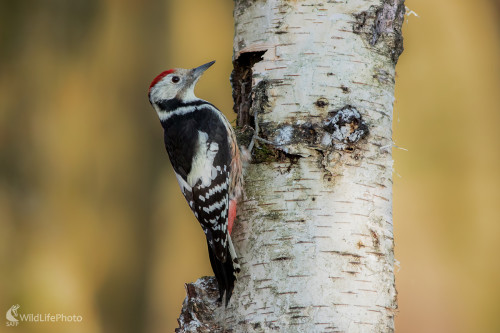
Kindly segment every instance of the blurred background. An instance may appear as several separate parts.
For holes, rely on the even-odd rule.
[[[217,105],[233,120],[230,81],[233,29],[232,0],[29,0],[0,2],[0,313],[19,303],[19,313],[58,313],[82,315],[82,324],[24,323],[18,328],[1,327],[0,331],[45,332],[173,332],[185,293],[183,283],[211,274],[203,235],[179,191],[164,149],[162,128],[146,97],[149,83],[160,71],[174,67],[190,68],[212,60],[218,60],[198,84],[197,94]],[[394,209],[399,307],[396,326],[398,332],[500,332],[500,75],[500,7],[495,0],[407,0],[407,6],[419,16],[409,15],[404,23],[405,51],[398,62],[393,138],[400,149],[394,149]]]

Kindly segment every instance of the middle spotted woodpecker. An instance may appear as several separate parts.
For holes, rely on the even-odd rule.
[[[233,292],[236,275],[240,269],[230,235],[236,214],[236,202],[241,197],[243,183],[241,155],[232,126],[222,113],[210,103],[194,96],[194,88],[202,73],[212,65],[213,61],[193,69],[173,69],[162,72],[152,82],[149,89],[149,100],[157,113],[164,131],[164,140],[166,149],[182,192],[195,216],[199,222],[206,236],[210,261],[218,283],[221,302],[224,294],[226,307]]]

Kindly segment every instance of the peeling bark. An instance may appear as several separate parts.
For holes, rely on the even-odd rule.
[[[200,280],[187,286],[188,294],[183,306],[178,332],[205,332],[205,324],[215,332],[393,332],[397,305],[393,270],[392,181],[391,134],[395,65],[402,50],[401,24],[404,11],[403,0],[354,1],[331,1],[235,0],[235,21],[233,94],[243,141],[253,134],[247,129],[258,125],[259,135],[273,144],[261,144],[254,149],[246,177],[246,199],[241,203],[232,238],[243,265],[228,308],[215,304],[217,296],[204,291],[215,289],[214,280]]]

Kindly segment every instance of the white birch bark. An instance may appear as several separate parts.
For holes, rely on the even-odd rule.
[[[189,285],[178,332],[202,332],[232,330],[236,332],[394,332],[394,316],[397,308],[393,269],[392,178],[391,134],[395,65],[402,50],[401,26],[404,14],[403,0],[295,1],[273,0],[236,0],[233,86],[239,125],[252,124],[252,113],[257,112],[259,135],[276,144],[257,147],[246,177],[246,199],[240,206],[233,237],[242,267],[229,307],[215,306],[216,291],[208,278]]]

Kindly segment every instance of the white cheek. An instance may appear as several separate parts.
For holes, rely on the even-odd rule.
[[[156,101],[164,100],[168,100],[174,98],[177,92],[178,91],[167,82],[157,84],[151,91],[150,96],[151,94],[151,100]]]

